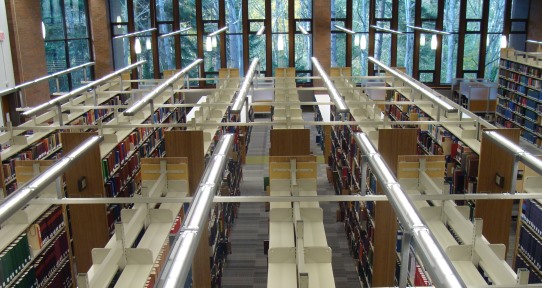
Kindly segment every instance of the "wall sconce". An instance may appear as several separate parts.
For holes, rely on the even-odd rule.
[[[283,51],[284,49],[284,42],[283,35],[278,35],[278,40],[277,45],[278,51]]]
[[[361,35],[360,40],[360,44],[359,42],[361,50],[365,50],[367,47],[367,42],[366,35]]]
[[[420,34],[420,46],[423,46],[421,47],[425,46],[426,43],[425,34]]]
[[[438,46],[437,35],[433,34],[435,35],[432,35],[431,42],[431,48],[432,50],[436,50]]]
[[[136,37],[135,42],[134,49],[136,54],[141,54],[142,50],[141,43],[138,37],[137,39]]]

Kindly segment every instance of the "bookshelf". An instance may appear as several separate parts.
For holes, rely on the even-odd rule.
[[[498,105],[496,109],[497,121],[498,126],[509,128],[521,128],[521,139],[542,148],[542,89],[541,85],[542,81],[542,62],[539,55],[535,53],[526,53],[507,48],[501,50],[499,73]]]
[[[2,265],[1,274],[2,287],[42,287],[59,282],[63,284],[57,287],[70,287],[74,284],[71,266],[71,253],[69,248],[65,215],[65,210],[62,206],[54,205],[31,205],[26,207],[8,220],[0,230],[0,257]],[[18,184],[22,185],[52,165],[53,161],[16,161],[15,168],[19,176],[17,180]],[[39,197],[57,197],[56,186],[53,182]]]
[[[325,125],[321,126],[316,126],[318,133],[319,141],[317,141],[322,149],[325,163],[328,164],[328,159],[330,155],[331,151],[331,126]],[[329,122],[331,118],[330,111],[330,105],[315,105],[315,121]],[[331,102],[330,97],[325,94],[315,94],[315,98],[316,102]]]
[[[485,79],[472,79],[454,78],[451,87],[452,92],[451,96],[451,100],[479,116],[491,122],[494,120],[497,98],[498,84]]]

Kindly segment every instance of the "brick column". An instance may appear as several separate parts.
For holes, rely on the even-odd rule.
[[[5,2],[6,6],[10,38],[10,44],[12,53],[15,82],[19,84],[39,78],[47,75],[47,70],[45,54],[44,41],[42,34],[41,23],[42,19],[40,6],[38,1],[33,0],[10,0]],[[50,100],[49,83],[45,81],[23,90],[24,104],[28,106],[35,106],[44,102]]]
[[[111,37],[111,33],[108,9],[108,1],[98,0],[90,0],[88,3],[90,26],[92,41],[93,57],[95,64],[95,78],[97,79],[114,71]]]
[[[331,4],[330,0],[319,0],[317,1],[313,1],[313,56],[317,58],[325,71],[329,73],[330,67],[330,60],[331,18]],[[315,86],[323,86],[322,82],[318,80],[313,82]],[[318,75],[316,70],[313,69],[314,75]]]

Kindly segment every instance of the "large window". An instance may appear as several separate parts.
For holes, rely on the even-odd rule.
[[[48,73],[53,73],[86,63],[91,61],[89,41],[88,25],[86,1],[82,0],[41,0],[41,9],[42,19],[45,29],[45,48]],[[55,79],[50,80],[50,87],[51,93],[71,90],[82,85],[81,82],[85,80],[83,75],[91,76],[91,69],[86,67],[86,71],[80,70],[60,77],[58,87]]]
[[[312,64],[311,60],[313,47],[312,40],[312,1],[308,0],[295,0],[295,24],[296,28],[294,41],[295,45],[295,68],[298,76],[302,77],[311,76]],[[304,79],[306,80],[298,80],[299,83],[307,83],[311,81]],[[307,34],[302,33],[307,31]],[[304,31],[300,29],[304,29]]]
[[[352,74],[356,75],[367,76],[367,65],[369,34],[369,0],[353,0],[352,30],[357,33],[354,37],[352,52]]]
[[[272,11],[271,15],[272,43],[272,70],[273,76],[275,68],[280,67],[289,67],[289,39],[288,34],[289,30],[288,15],[288,10],[289,2],[282,0],[271,0]]]
[[[346,33],[338,29],[337,30],[337,26],[342,27],[346,27],[346,11],[347,9],[346,4],[346,0],[331,0],[331,44],[330,51],[331,67],[342,67],[346,66]]]

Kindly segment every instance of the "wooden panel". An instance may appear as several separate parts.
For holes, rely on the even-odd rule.
[[[205,168],[205,156],[203,136],[203,131],[167,131],[165,135],[166,156],[171,157],[186,157],[188,161],[189,179],[189,187],[190,195],[194,195]],[[210,261],[209,254],[208,229],[203,229],[201,237],[192,264],[192,272],[193,286],[197,288],[207,287],[211,287]]]
[[[506,152],[496,144],[487,140],[483,134],[480,151],[480,157],[478,175],[478,191],[481,193],[501,193],[504,191],[508,192],[513,175],[512,169],[514,161],[512,154]],[[491,244],[503,243],[508,249],[513,200],[476,200],[475,217],[483,219],[483,234]],[[515,143],[519,143],[520,129],[488,129],[485,131],[498,131],[503,136]],[[504,189],[495,184],[495,177],[497,173],[504,177]]]
[[[375,233],[374,238],[373,273],[372,286],[376,287],[389,286],[395,286],[395,280],[396,251],[397,219],[390,202],[375,202]],[[382,157],[395,175],[397,172],[398,155],[415,155],[417,151],[417,129],[381,129],[379,132],[378,150]],[[382,188],[377,184],[377,194],[383,194]]]
[[[189,177],[188,166],[188,159],[185,157],[166,157],[164,158],[145,158],[141,159],[141,170],[142,180],[157,180],[160,176],[160,165],[161,161],[166,161],[167,180],[183,180],[188,181]]]
[[[269,156],[286,156],[309,155],[311,154],[310,147],[310,129],[271,129],[270,144],[270,149]]]
[[[71,220],[72,232],[72,237],[74,241],[74,254],[76,258],[77,271],[84,273],[92,266],[91,249],[104,247],[109,239],[109,232],[106,211],[106,205],[100,204],[93,204],[91,205],[70,205],[69,208]],[[105,197],[100,154],[100,150],[97,145],[78,160],[65,172],[66,182],[66,189],[68,197],[74,198],[83,197]],[[67,153],[71,151],[86,139],[98,134],[96,133],[62,133],[61,136],[63,148],[63,153]],[[78,191],[78,180],[82,177],[86,177],[87,187],[82,191]]]
[[[274,162],[270,161],[269,166],[269,171],[270,179],[290,179],[290,157],[280,157],[283,158],[288,158],[288,162]],[[297,165],[297,169],[304,170],[307,171],[297,171],[296,174],[297,179],[317,179],[317,162],[302,162],[298,160]]]
[[[34,167],[33,169],[34,164],[39,164],[39,173],[43,172],[47,169],[54,164],[55,160],[15,160],[15,172],[17,176],[16,180],[19,187],[30,180],[35,177],[34,172]]]

